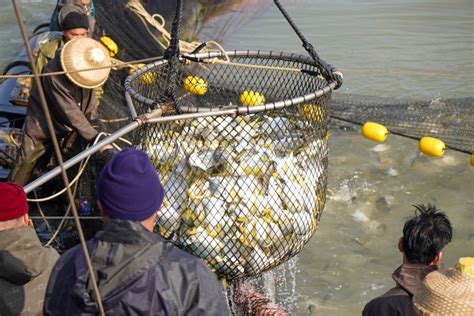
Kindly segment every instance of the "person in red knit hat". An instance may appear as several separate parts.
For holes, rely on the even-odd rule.
[[[29,207],[23,187],[12,183],[0,183],[0,315],[37,315],[42,314],[45,291],[51,271],[59,256],[54,249],[42,246],[28,216]]]

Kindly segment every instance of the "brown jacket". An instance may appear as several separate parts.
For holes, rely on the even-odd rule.
[[[43,305],[47,283],[52,269],[59,256],[55,249],[42,247],[34,229],[31,227],[21,227],[0,231],[0,315],[42,315]]]
[[[89,141],[96,137],[98,133],[96,129],[89,123],[89,119],[96,119],[96,102],[95,95],[92,89],[81,88],[73,83],[64,75],[50,76],[42,77],[42,83],[45,94],[48,107],[52,118],[53,124],[56,134],[60,137],[64,137],[68,132],[75,131],[83,138]],[[50,137],[44,113],[41,106],[38,89],[33,87],[27,112],[25,131],[32,137],[41,140],[51,139]],[[63,71],[60,62],[60,50],[58,50],[55,57],[44,68],[43,73],[49,73]]]
[[[415,316],[417,315],[412,305],[412,298],[422,285],[422,283],[427,274],[431,272],[439,269],[439,266],[433,265],[409,264],[403,264],[396,269],[392,275],[393,280],[396,282],[396,286],[384,294],[370,301],[365,307],[362,313],[363,316],[383,316],[396,315],[400,316],[411,315]]]

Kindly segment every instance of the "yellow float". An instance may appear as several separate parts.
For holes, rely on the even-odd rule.
[[[366,138],[375,141],[380,142],[384,142],[388,135],[388,131],[386,127],[380,124],[372,122],[366,122],[363,126],[361,130],[362,135]]]
[[[444,153],[446,147],[444,143],[442,141],[435,138],[429,137],[424,137],[420,139],[419,144],[419,150],[425,154],[428,155],[437,157],[441,157]]]
[[[184,87],[185,91],[198,95],[204,95],[207,91],[208,87],[208,83],[203,79],[199,77],[195,76],[189,76],[185,79],[184,83]]]
[[[254,106],[258,105],[265,104],[265,99],[264,95],[259,92],[254,92],[253,90],[247,91],[249,90],[245,90],[240,96],[240,101],[242,105],[247,106]]]
[[[139,80],[144,84],[150,85],[154,82],[155,76],[155,75],[153,72],[149,71],[150,72],[146,72],[139,76]],[[129,75],[131,74],[137,69],[141,68],[145,66],[145,64],[141,63],[134,68],[130,66]]]
[[[118,52],[118,46],[115,41],[113,41],[110,37],[106,36],[102,36],[99,40],[108,50],[109,51],[109,55],[110,57],[114,57]]]
[[[307,120],[319,122],[324,122],[327,118],[327,114],[325,110],[320,106],[316,104],[304,104],[300,106],[299,105],[298,110],[299,112],[302,117]]]

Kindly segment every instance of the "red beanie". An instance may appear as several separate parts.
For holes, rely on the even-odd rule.
[[[14,183],[0,183],[0,221],[5,221],[15,219],[20,217],[27,213],[29,208],[26,198],[26,195],[22,186],[20,186]]]

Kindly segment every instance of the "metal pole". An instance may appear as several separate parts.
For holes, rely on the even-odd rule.
[[[132,119],[134,119],[138,116],[134,106],[133,103],[132,99],[128,91],[126,91],[125,94],[125,99],[130,112],[132,117]]]
[[[12,0],[12,3],[17,20],[24,43],[28,58],[32,66],[32,69],[34,76],[36,88],[38,89],[41,106],[46,118],[48,128],[56,157],[59,163],[59,167],[58,173],[62,173],[64,183],[67,189],[68,198],[72,207],[74,218],[82,249],[88,268],[94,292],[97,299],[97,304],[100,315],[105,315],[100,292],[97,285],[95,276],[88,250],[79,219],[78,213],[76,209],[72,192],[69,186],[69,181],[66,172],[66,170],[63,165],[63,160],[48,107],[43,89],[42,83],[35,66],[35,62],[26,34],[25,29],[16,0]]]
[[[80,162],[89,156],[99,151],[102,147],[111,143],[119,138],[124,135],[130,132],[139,127],[142,123],[138,121],[133,121],[127,125],[116,132],[105,138],[93,146],[83,151],[65,162],[64,163],[64,167],[66,170]],[[45,183],[56,176],[61,172],[61,166],[57,166],[37,179],[24,186],[25,193],[29,193],[41,185]]]
[[[329,86],[307,96],[299,98],[293,100],[281,101],[274,103],[249,107],[235,107],[228,109],[223,108],[214,110],[210,109],[203,112],[193,113],[187,113],[176,115],[154,117],[161,115],[161,109],[156,110],[143,116],[137,117],[135,121],[130,123],[99,142],[95,145],[85,150],[64,163],[64,167],[67,169],[73,166],[89,156],[97,152],[102,147],[113,142],[122,136],[134,130],[143,124],[154,124],[179,120],[193,119],[203,117],[222,115],[227,115],[248,114],[287,107],[319,97],[327,93],[335,87],[336,83],[332,82]],[[26,193],[28,193],[56,176],[61,172],[60,167],[56,167],[30,183],[24,187]],[[134,108],[130,106],[131,100],[126,100],[130,109]],[[126,93],[126,97],[130,98],[130,94]]]

